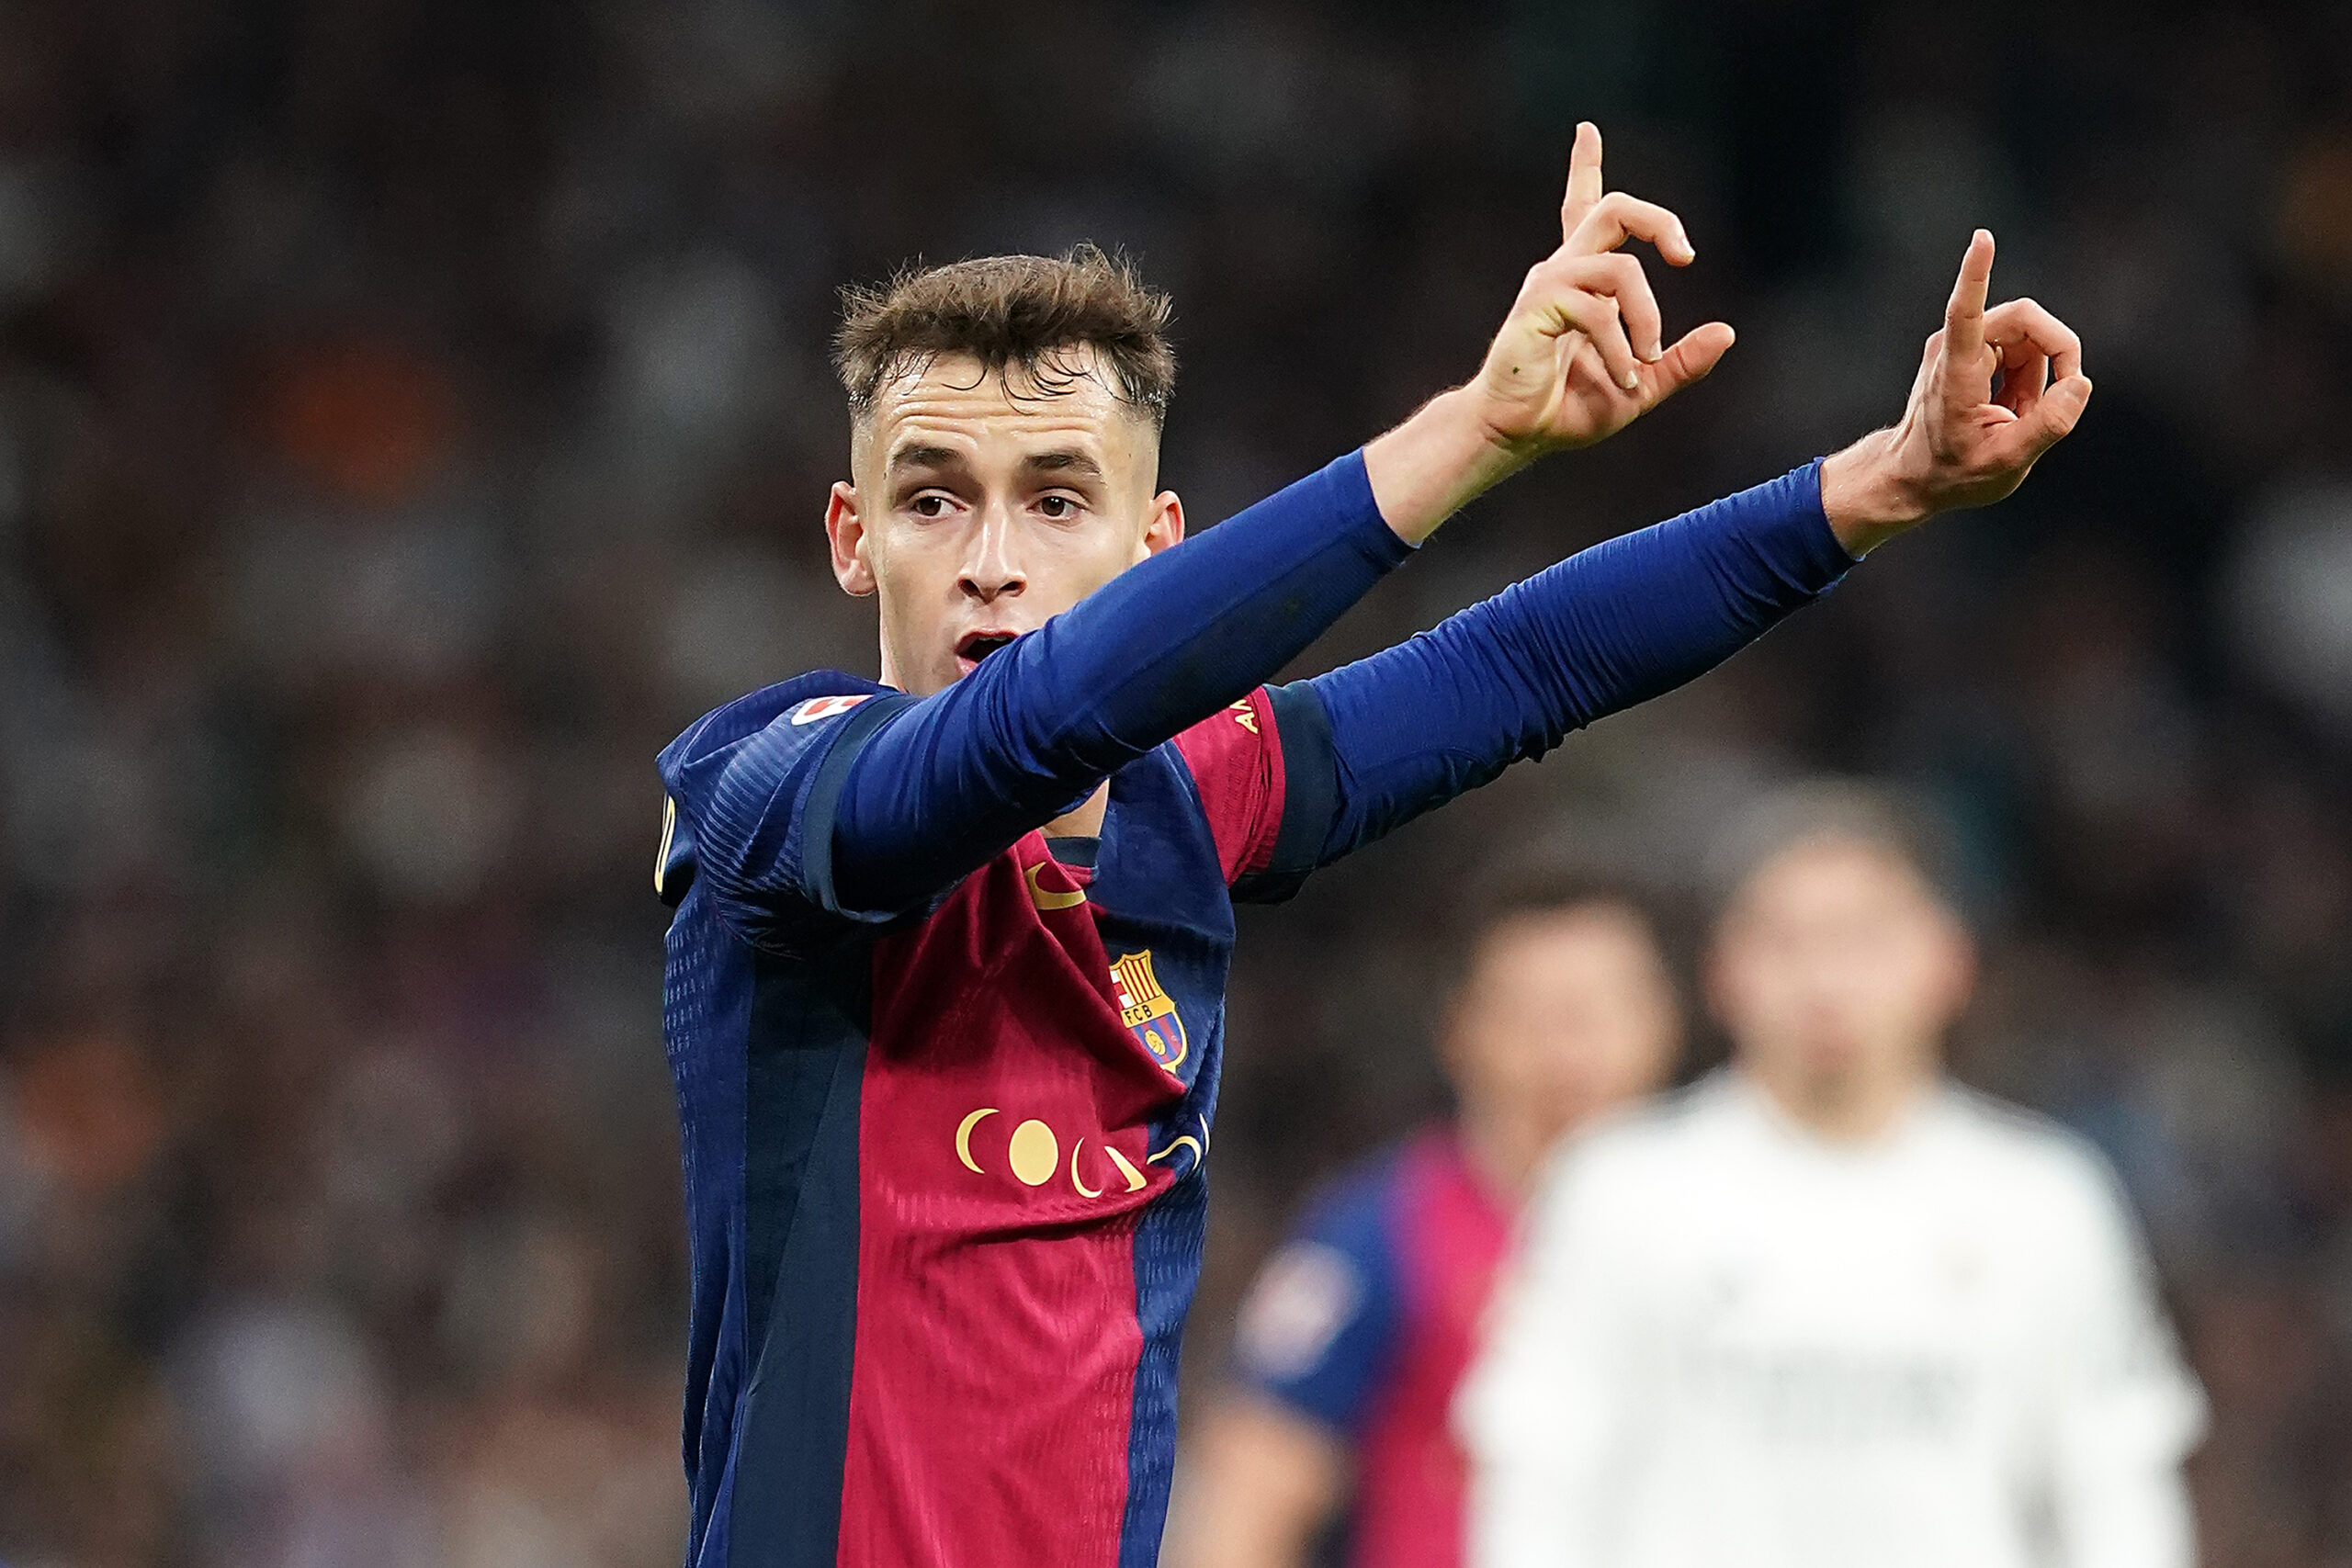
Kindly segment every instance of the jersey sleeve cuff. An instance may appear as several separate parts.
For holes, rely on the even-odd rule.
[[[1820,457],[1786,476],[1805,580],[1815,592],[1826,592],[1859,561],[1838,538],[1826,516],[1822,496],[1822,471],[1825,459]]]
[[[1307,875],[1319,865],[1337,806],[1337,761],[1329,716],[1309,682],[1300,682],[1266,689],[1277,741],[1282,750],[1283,778],[1283,814],[1267,863],[1246,873],[1234,883],[1232,897],[1238,903],[1279,903],[1295,896]]]
[[[1416,554],[1418,547],[1407,542],[1392,528],[1380,512],[1368,474],[1363,449],[1359,448],[1330,463],[1322,473],[1331,485],[1338,510],[1345,522],[1349,538],[1370,562],[1385,573]]]

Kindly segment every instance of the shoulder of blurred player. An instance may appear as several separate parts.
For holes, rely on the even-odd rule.
[[[1551,1156],[1552,1165],[1639,1163],[1654,1157],[1653,1151],[1670,1151],[1725,1109],[1732,1088],[1725,1074],[1717,1071],[1687,1085],[1609,1109],[1563,1139]]]
[[[1264,1261],[1240,1309],[1234,1346],[1239,1371],[1264,1392],[1284,1394],[1283,1386],[1317,1371],[1347,1325],[1370,1309],[1381,1308],[1394,1293],[1396,1263],[1391,1226],[1397,1177],[1410,1143],[1385,1146],[1340,1168],[1316,1185],[1285,1238]]]
[[[1968,1142],[1992,1191],[2038,1216],[2045,1228],[2079,1235],[2084,1227],[2102,1232],[2136,1225],[2133,1206],[2111,1161],[2095,1143],[2080,1132],[2042,1114],[1958,1085],[1947,1085],[1939,1102],[1949,1125]]]
[[[1550,1153],[1531,1189],[1528,1234],[1541,1236],[1566,1225],[1582,1226],[1614,1215],[1648,1214],[1689,1187],[1703,1190],[1710,1179],[1691,1156],[1694,1142],[1703,1144],[1714,1124],[1736,1108],[1736,1088],[1719,1072],[1686,1087],[1613,1109],[1562,1139]]]

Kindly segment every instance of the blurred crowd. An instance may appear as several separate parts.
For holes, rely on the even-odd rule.
[[[1584,832],[1642,853],[1670,882],[1726,801],[1799,766],[1895,775],[1937,798],[1962,833],[1989,959],[1961,1073],[2088,1132],[2124,1172],[2216,1417],[2193,1472],[2212,1568],[2352,1563],[2352,16],[2340,7],[2158,7],[1917,4],[1154,0],[852,6],[848,0],[12,0],[0,6],[0,1559],[15,1568],[526,1568],[671,1562],[684,1533],[677,1431],[685,1297],[673,1117],[660,1039],[656,749],[717,701],[811,666],[872,670],[870,612],[831,586],[817,524],[847,432],[824,358],[837,285],[901,262],[1101,240],[1175,294],[1183,367],[1163,468],[1200,525],[1360,441],[1470,367],[1526,266],[1548,249],[1570,126],[1602,123],[1612,179],[1681,211],[1702,259],[1660,285],[1671,326],[1721,314],[1742,339],[1717,377],[1611,446],[1559,461],[1478,506],[1309,656],[1323,665],[1389,641],[1575,547],[1779,472],[1894,414],[1973,225],[2000,237],[1996,294],[2033,293],[2081,330],[2098,392],[2084,427],[2013,502],[1903,542],[1732,666],[1325,874],[1290,908],[1245,916],[1208,1259],[1187,1376],[1214,1377],[1238,1290],[1304,1185],[1437,1104],[1425,1036],[1446,890],[1531,833]]]

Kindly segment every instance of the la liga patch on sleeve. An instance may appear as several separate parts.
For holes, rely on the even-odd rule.
[[[805,701],[790,711],[788,721],[791,726],[802,726],[845,714],[875,694],[868,693],[820,697]]]
[[[1312,1370],[1329,1350],[1355,1311],[1363,1293],[1362,1281],[1352,1262],[1338,1249],[1316,1242],[1293,1242],[1281,1248],[1267,1263],[1242,1307],[1235,1342],[1243,1359],[1263,1376],[1278,1379],[1295,1378]]]

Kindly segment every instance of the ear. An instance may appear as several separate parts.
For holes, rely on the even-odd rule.
[[[1965,926],[1956,918],[1945,914],[1942,938],[1939,1033],[1950,1030],[1965,1011],[1975,987],[1980,964],[1977,945]]]
[[[825,519],[833,570],[840,586],[852,596],[869,596],[876,591],[876,578],[868,556],[869,536],[859,510],[859,499],[854,485],[837,480],[831,487]]]
[[[1710,939],[1699,960],[1699,998],[1704,1016],[1718,1027],[1729,1031],[1732,1013],[1736,1010],[1734,984],[1725,942],[1719,929]]]
[[[1162,491],[1153,499],[1148,522],[1142,539],[1144,556],[1155,555],[1181,541],[1185,536],[1185,522],[1182,501],[1173,491]]]

